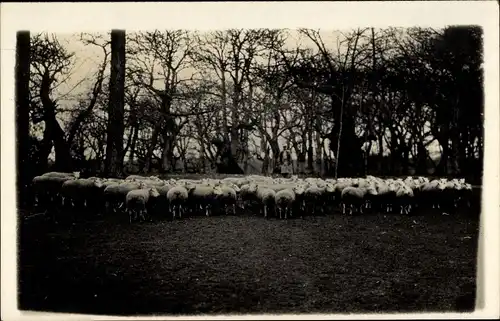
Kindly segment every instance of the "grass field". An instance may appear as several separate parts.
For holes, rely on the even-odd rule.
[[[477,215],[444,216],[432,214],[409,217],[397,215],[369,215],[346,217],[339,214],[288,220],[265,219],[247,214],[242,215],[186,218],[182,220],[132,224],[101,218],[71,225],[56,225],[39,218],[23,220],[20,224],[20,258],[19,309],[29,310],[117,315],[158,314],[319,313],[439,311],[453,311],[473,307],[475,298],[475,279],[478,227]]]

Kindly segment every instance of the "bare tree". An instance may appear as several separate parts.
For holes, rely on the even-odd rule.
[[[145,172],[150,171],[153,154],[159,142],[162,141],[162,148],[161,167],[163,171],[170,171],[172,167],[173,153],[175,142],[182,128],[187,122],[186,118],[200,111],[185,110],[186,105],[181,102],[195,76],[182,76],[184,71],[191,67],[191,57],[196,45],[191,34],[184,30],[172,30],[160,31],[156,30],[152,32],[141,32],[131,36],[130,42],[134,47],[131,51],[131,72],[134,84],[153,96],[157,107],[154,111],[155,120],[151,143],[148,149],[145,166]]]
[[[65,133],[56,117],[57,113],[58,101],[57,97],[53,96],[55,88],[66,80],[73,65],[74,59],[74,54],[67,51],[59,41],[55,35],[41,34],[36,34],[31,38],[30,59],[32,70],[30,92],[33,122],[36,123],[43,121],[45,125],[44,133],[40,151],[38,158],[45,161],[54,146],[56,159],[55,168],[66,171],[72,169],[70,150],[65,138]]]

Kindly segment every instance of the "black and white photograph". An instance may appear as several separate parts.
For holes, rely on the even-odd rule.
[[[284,27],[252,21],[247,28],[237,24],[218,27],[182,24],[177,27],[140,27],[145,14],[133,24],[134,13],[128,12],[126,27],[106,23],[106,27],[86,29],[17,28],[8,30],[13,42],[1,52],[12,52],[11,76],[4,80],[12,83],[10,105],[2,109],[2,128],[6,122],[4,110],[12,107],[12,141],[2,134],[2,173],[11,172],[12,182],[1,189],[11,189],[12,245],[17,267],[13,269],[17,291],[9,292],[19,311],[109,316],[177,316],[414,313],[471,313],[485,306],[478,297],[478,248],[485,212],[485,177],[499,172],[486,172],[485,161],[497,162],[485,153],[485,146],[499,141],[486,136],[485,29],[480,23],[447,23],[412,25],[384,21],[384,25],[357,18],[352,25],[325,21],[309,26],[292,21]],[[12,167],[4,166],[4,144],[10,144]],[[497,206],[488,215],[499,215]]]

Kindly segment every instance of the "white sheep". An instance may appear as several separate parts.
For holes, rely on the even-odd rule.
[[[256,202],[258,198],[257,197],[257,185],[252,183],[253,184],[248,184],[242,185],[240,189],[239,198],[241,206],[242,209],[245,210],[248,203]]]
[[[138,183],[132,182],[125,182],[118,184],[112,184],[106,187],[104,191],[105,206],[108,214],[112,212],[116,213],[124,206],[127,194],[131,191],[139,188],[142,186]]]
[[[301,185],[297,185],[292,188],[295,195],[294,205],[293,206],[293,210],[291,210],[295,213],[299,213],[302,219],[305,212],[306,207],[305,200],[305,187]]]
[[[288,218],[288,215],[292,216],[292,207],[295,200],[295,195],[292,189],[283,189],[276,192],[275,196],[275,200],[276,208],[279,214],[280,220],[282,217],[282,213],[284,210],[284,215],[285,219]]]
[[[189,201],[192,205],[191,208],[192,212],[196,211],[200,207],[205,210],[205,215],[208,217],[217,199],[217,197],[223,193],[220,187],[207,186],[203,185],[187,185],[186,188],[189,194]]]
[[[349,206],[349,213],[351,216],[356,209],[359,213],[363,213],[363,207],[366,200],[365,197],[368,192],[372,195],[377,195],[377,191],[373,186],[363,187],[356,187],[350,186],[345,188],[344,188],[341,195],[343,206],[342,210],[343,214],[346,214],[346,207]]]
[[[221,194],[217,196],[217,200],[218,200],[225,214],[227,214],[229,208],[231,207],[232,209],[233,215],[236,215],[236,208],[237,194],[235,190],[231,187],[227,185],[224,184],[219,186],[219,187],[222,192]]]
[[[316,185],[310,185],[305,189],[304,194],[305,207],[309,210],[308,214],[315,215],[317,208],[322,206],[324,204],[321,204],[322,192],[324,189],[321,188]]]
[[[400,187],[396,192],[396,202],[400,209],[400,214],[404,214],[409,215],[411,211],[414,194],[412,189],[407,186],[400,186]]]
[[[138,217],[145,221],[146,219],[146,214],[148,214],[148,205],[151,198],[155,198],[159,196],[157,189],[153,187],[149,188],[145,188],[132,190],[127,193],[125,201],[127,211],[129,214],[129,220],[131,224],[134,219],[135,221]]]
[[[189,195],[188,190],[183,186],[173,186],[168,189],[166,196],[169,204],[169,210],[172,214],[172,218],[175,219],[177,213],[180,219],[184,210],[184,206],[186,205]]]
[[[261,205],[260,212],[260,213],[264,215],[265,218],[268,218],[268,212],[274,208],[275,203],[276,192],[273,190],[266,187],[258,187],[256,193]]]
[[[33,178],[32,183],[34,198],[35,207],[37,207],[45,211],[56,209],[62,202],[61,194],[60,194],[63,183],[68,180],[72,180],[77,179],[71,176],[62,177],[46,175],[47,176],[41,175],[43,176],[37,176]]]
[[[64,172],[49,172],[42,174],[42,176],[47,177],[53,177],[64,178],[68,177],[73,178],[79,178],[80,176],[80,172],[74,172],[70,173]]]
[[[61,189],[61,193],[63,200],[63,205],[71,207],[78,209],[83,209],[97,197],[99,197],[99,193],[102,186],[102,181],[97,178],[92,179],[80,179],[68,180],[63,183]]]

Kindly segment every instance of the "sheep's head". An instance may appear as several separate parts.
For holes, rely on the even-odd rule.
[[[335,188],[333,184],[328,183],[327,185],[326,183],[326,187],[325,190],[327,193],[331,193],[335,192]]]
[[[95,179],[94,181],[94,185],[98,188],[100,188],[104,186],[104,182],[100,179]]]
[[[292,189],[295,194],[300,195],[304,194],[305,190],[302,186],[294,186],[296,187],[292,187],[294,188]]]
[[[139,188],[142,189],[143,189],[147,187],[146,183],[141,181],[140,183],[139,181]]]
[[[413,193],[414,192],[410,189],[406,187],[402,187],[404,188],[401,188],[399,192],[403,195],[407,196],[411,196]]]
[[[438,190],[442,191],[446,189],[447,185],[446,182],[442,181],[440,181],[436,184],[438,185],[436,186]]]
[[[74,173],[73,171],[73,175],[76,179],[80,178],[80,172],[79,171],[75,171]]]
[[[367,195],[371,195],[375,196],[379,194],[378,193],[376,187],[372,185],[369,185],[366,190],[367,194]]]
[[[153,187],[154,188],[149,188],[149,196],[152,197],[159,197],[160,195],[160,194],[157,189]]]
[[[224,192],[221,188],[220,186],[217,186],[213,188],[213,194],[216,196],[220,196],[224,194]]]
[[[257,191],[258,187],[258,185],[254,183],[252,183],[248,185],[248,191],[252,193],[255,193]]]
[[[236,193],[239,193],[240,192],[240,188],[236,185],[235,184],[231,184],[230,187],[234,189]]]

